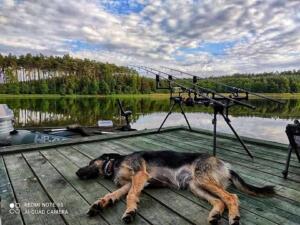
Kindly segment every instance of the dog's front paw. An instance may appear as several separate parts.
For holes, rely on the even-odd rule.
[[[208,223],[211,225],[218,225],[221,219],[221,215],[220,214],[216,214],[214,215],[208,219]]]
[[[132,222],[133,222],[134,218],[136,214],[136,210],[131,210],[133,211],[126,211],[123,216],[122,219],[124,222],[124,223],[128,224]]]
[[[88,216],[93,217],[97,215],[101,212],[102,208],[98,203],[97,201],[96,203],[95,203],[92,205],[87,213]]]
[[[240,216],[235,216],[233,219],[229,218],[229,224],[232,225],[239,225],[240,223],[239,224],[240,218]]]
[[[92,205],[87,213],[88,215],[92,217],[92,216],[96,216],[98,214],[106,207],[112,206],[114,203],[114,199],[110,198],[110,196],[106,196],[102,198],[97,201]]]
[[[115,199],[114,199],[109,196],[106,196],[102,198],[98,201],[98,203],[102,209],[103,208],[113,206],[115,202]]]

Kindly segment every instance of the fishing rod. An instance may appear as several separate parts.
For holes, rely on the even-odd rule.
[[[212,80],[209,80],[214,83],[222,86],[225,87],[229,88],[235,93],[243,92],[244,93],[253,95],[267,100],[275,102],[280,104],[284,104],[285,102],[274,99],[258,93],[252,92],[248,90],[245,89],[232,86],[216,81]],[[161,67],[168,69],[172,71],[181,72],[179,73],[185,74],[189,76],[193,77],[193,83],[195,83],[197,82],[197,78],[202,80],[204,79],[199,76],[197,76],[193,74],[189,73],[176,69],[163,66]]]
[[[250,104],[245,103],[235,99],[231,97],[228,97],[219,93],[218,93],[214,90],[207,88],[205,88],[201,86],[191,82],[187,82],[192,85],[198,88],[205,92],[213,94],[213,98],[215,95],[220,97],[224,99],[224,100],[231,101],[237,104],[253,109],[257,108],[256,107]],[[166,75],[171,76],[177,79],[181,79],[173,75],[169,74],[165,72],[159,71],[159,70],[147,67],[146,68],[162,73]]]
[[[144,70],[147,72],[149,72],[155,75],[163,78],[163,79],[173,83],[177,86],[181,88],[183,90],[185,90],[199,95],[205,99],[210,101],[211,102],[219,105],[223,107],[226,107],[226,105],[221,102],[209,97],[198,91],[193,89],[188,88],[176,82],[171,78],[173,77],[172,75],[168,75],[168,78],[166,78],[160,74],[159,75],[159,71],[157,72],[153,72],[155,71],[150,70],[151,68],[143,66],[135,66],[134,64],[134,67]]]

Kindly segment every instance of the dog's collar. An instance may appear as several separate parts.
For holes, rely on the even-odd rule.
[[[103,173],[105,177],[109,178],[113,176],[114,170],[114,159],[112,159],[104,161],[103,166]]]

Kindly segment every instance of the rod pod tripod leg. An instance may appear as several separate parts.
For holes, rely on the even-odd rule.
[[[189,130],[192,130],[187,118],[182,106],[182,101],[177,99],[174,99],[173,104],[172,104],[170,109],[167,115],[160,126],[157,132],[158,134],[169,116],[171,115],[176,104],[179,104],[180,110],[181,108],[181,113],[182,113],[189,128]]]
[[[214,117],[212,121],[213,127],[213,155],[216,156],[216,151],[217,139],[217,135],[216,130],[217,132],[217,110],[214,106]]]
[[[231,124],[229,118],[225,116],[223,112],[220,112],[220,113],[224,119],[225,121],[232,131],[237,139],[243,147],[247,153],[251,158],[252,160],[253,158],[253,157],[251,153],[248,149],[246,145],[245,145],[243,141],[239,136]]]
[[[237,139],[243,147],[249,156],[253,159],[253,157],[251,153],[248,149],[246,145],[245,145],[243,141],[239,136],[231,124],[227,114],[227,112],[225,117],[224,112],[224,107],[216,106],[214,106],[214,117],[212,121],[213,125],[214,125],[213,132],[213,153],[214,157],[216,154],[217,136],[216,129],[217,131],[217,114],[220,113],[224,119],[226,123],[234,134]]]
[[[188,126],[190,131],[193,129],[191,127],[188,120],[184,111],[181,103],[179,103],[179,104],[181,111],[182,115],[183,115]]]

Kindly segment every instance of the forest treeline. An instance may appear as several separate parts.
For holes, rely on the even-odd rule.
[[[249,90],[253,92],[264,93],[295,93],[300,92],[300,70],[295,70],[291,71],[288,71],[272,73],[248,74],[237,74],[230,76],[224,76],[216,78],[210,77],[198,82],[203,86],[217,90],[219,92],[231,92],[230,88],[227,88],[219,84],[220,83]]]
[[[126,94],[149,93],[155,92],[155,80],[148,77],[141,76],[134,70],[128,68],[107,63],[103,63],[92,60],[73,58],[68,55],[61,57],[55,56],[33,55],[29,54],[20,56],[8,55],[4,56],[0,54],[0,94],[92,94]],[[229,92],[231,90],[217,83],[221,83],[246,89],[254,92],[267,93],[295,93],[300,92],[300,70],[293,70],[284,72],[253,74],[236,74],[231,76],[211,77],[199,80],[199,84],[204,87],[214,89],[220,92]],[[184,80],[177,81],[180,82],[187,84]],[[5,83],[1,85],[1,79]],[[3,80],[3,73],[5,75]]]
[[[56,56],[32,55],[30,54],[18,56],[10,55],[4,56],[0,54],[0,83],[2,74],[2,81],[5,84],[0,84],[0,93],[13,94],[102,94],[116,94],[125,93],[129,94],[144,93],[150,93],[155,91],[155,83],[153,79],[145,77],[139,76],[137,72],[126,67],[118,66],[113,64],[97,62],[93,60],[73,58],[68,55],[61,57]],[[5,74],[4,79],[3,74]]]

